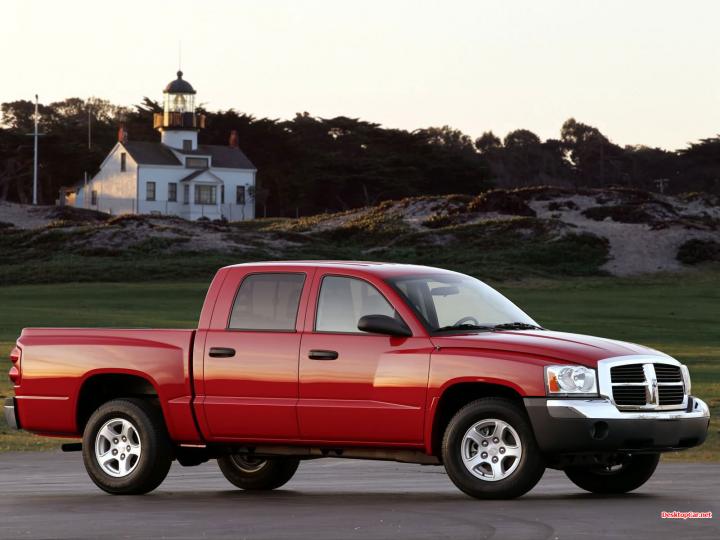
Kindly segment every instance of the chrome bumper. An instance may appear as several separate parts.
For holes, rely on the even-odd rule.
[[[524,398],[524,401],[539,448],[547,455],[557,455],[579,453],[644,452],[662,452],[680,450],[697,446],[704,442],[709,426],[709,409],[706,403],[689,395],[686,408],[678,410],[642,411],[621,411],[607,398],[585,399]]]
[[[590,399],[586,400],[570,399],[547,399],[547,409],[552,418],[582,418],[604,420],[637,420],[641,419],[652,420],[677,420],[697,418],[710,418],[709,406],[699,398],[691,396],[689,405],[687,409],[677,410],[647,411],[621,411],[608,399]]]

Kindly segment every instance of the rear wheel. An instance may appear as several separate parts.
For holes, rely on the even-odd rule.
[[[232,454],[218,458],[218,464],[225,478],[237,487],[246,490],[271,490],[283,486],[293,477],[299,466],[299,460],[292,458],[258,458],[237,454]]]
[[[614,465],[576,468],[569,468],[564,471],[566,475],[575,485],[589,492],[600,494],[618,494],[630,492],[640,487],[649,480],[656,469],[660,459],[660,454],[634,454],[625,456],[620,462]]]
[[[105,403],[94,412],[86,425],[83,436],[83,460],[87,471],[92,481],[103,490],[112,494],[142,494],[151,491],[160,485],[167,475],[172,461],[171,446],[160,411],[147,400],[137,399],[117,399]]]
[[[482,499],[506,499],[520,496],[534,487],[543,475],[545,467],[528,420],[522,408],[512,401],[501,398],[483,398],[470,403],[458,411],[447,426],[443,440],[442,455],[446,470],[453,483],[466,494]]]

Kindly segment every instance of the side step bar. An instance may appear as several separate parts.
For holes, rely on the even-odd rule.
[[[77,452],[82,451],[82,443],[65,443],[60,446],[62,447],[61,448],[62,452]]]

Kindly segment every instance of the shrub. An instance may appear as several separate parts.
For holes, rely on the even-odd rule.
[[[499,189],[486,192],[475,198],[470,204],[468,210],[475,212],[496,212],[502,214],[536,217],[535,211],[530,208],[523,198],[517,193],[511,191]]]
[[[604,206],[589,208],[583,211],[582,214],[590,219],[597,221],[602,221],[609,217],[614,221],[624,223],[651,223],[655,221],[652,215],[646,211],[643,207],[637,205],[627,204],[620,204],[622,205]]]
[[[428,228],[441,228],[449,226],[455,224],[457,221],[457,216],[453,216],[445,214],[434,214],[422,222],[421,225]]]
[[[570,200],[564,201],[553,201],[548,204],[548,210],[550,211],[569,210],[578,210],[578,205],[574,201]]]
[[[692,265],[705,262],[720,261],[720,243],[714,240],[702,239],[692,239],[681,245],[676,256],[677,260],[685,264]]]

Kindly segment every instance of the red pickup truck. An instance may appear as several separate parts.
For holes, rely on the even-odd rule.
[[[285,262],[235,265],[219,270],[209,289],[196,330],[24,329],[11,356],[15,396],[4,404],[9,425],[44,435],[82,438],[83,459],[90,477],[101,489],[117,495],[150,492],[163,481],[174,459],[186,467],[216,458],[226,479],[242,489],[274,489],[290,480],[302,460],[326,457],[360,458],[443,465],[453,482],[465,493],[478,498],[508,498],[523,495],[539,481],[546,467],[563,469],[571,481],[590,492],[623,493],[639,487],[654,473],[661,452],[690,448],[704,442],[709,424],[708,405],[691,395],[688,368],[661,352],[629,343],[546,330],[494,289],[467,275],[428,267],[364,262]]]

